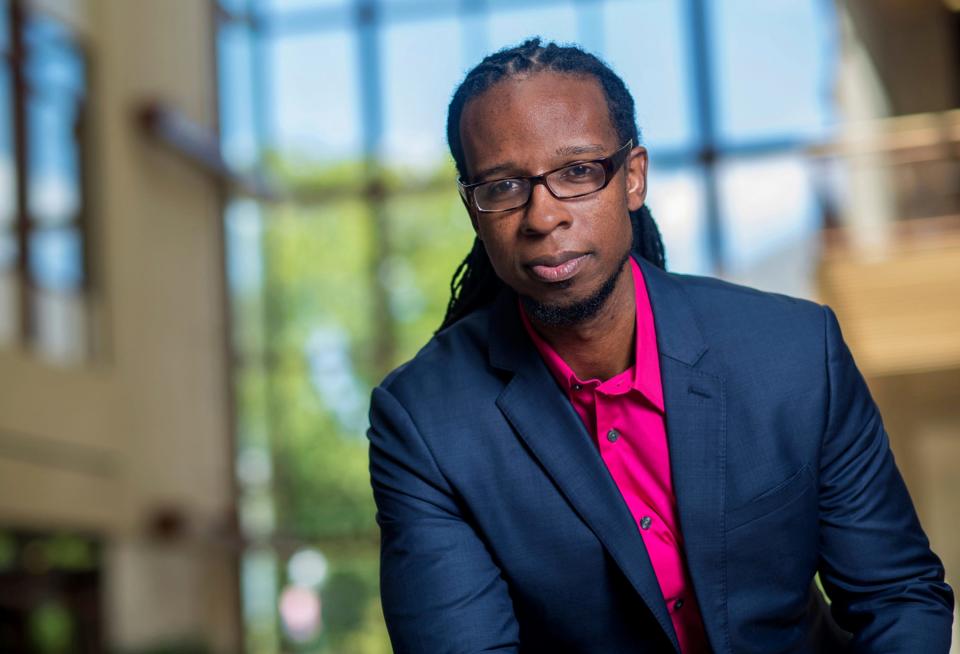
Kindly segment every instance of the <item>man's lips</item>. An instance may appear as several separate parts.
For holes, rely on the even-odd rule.
[[[541,257],[531,260],[526,265],[536,278],[545,282],[552,283],[564,281],[573,277],[578,271],[587,258],[587,254],[573,252]]]

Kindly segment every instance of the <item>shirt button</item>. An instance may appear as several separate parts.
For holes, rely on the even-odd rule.
[[[573,388],[574,391],[581,391],[583,387],[581,384],[577,383],[575,383],[572,388]]]
[[[647,516],[643,516],[641,519],[640,524],[641,529],[646,530],[650,528],[652,521],[651,517]]]
[[[609,442],[616,442],[620,436],[619,432],[615,429],[610,429],[607,433],[607,438]]]
[[[684,606],[684,602],[682,598],[681,599],[677,599],[674,605],[675,610],[676,609],[680,609]]]

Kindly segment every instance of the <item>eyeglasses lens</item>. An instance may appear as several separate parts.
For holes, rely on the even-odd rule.
[[[552,194],[559,198],[570,198],[588,194],[598,190],[604,186],[606,173],[603,165],[597,162],[586,162],[572,165],[553,172],[546,176],[545,181]],[[517,178],[496,180],[476,187],[474,191],[474,197],[478,207],[485,211],[503,211],[521,207],[528,202],[533,185],[529,179]]]

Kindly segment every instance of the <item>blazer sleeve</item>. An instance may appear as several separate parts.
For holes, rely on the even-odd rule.
[[[517,652],[519,631],[506,583],[486,547],[457,502],[453,492],[406,409],[383,387],[373,391],[371,406],[370,449],[370,473],[381,536],[381,598],[388,631],[396,654],[415,653]]]
[[[824,306],[826,329],[826,350],[829,385],[829,409],[820,462],[820,576],[825,589],[832,601],[831,610],[838,624],[853,635],[850,645],[854,652],[905,652],[947,653],[950,645],[954,595],[944,580],[944,570],[922,530],[906,488],[895,465],[881,417],[841,335],[837,319],[831,310]]]

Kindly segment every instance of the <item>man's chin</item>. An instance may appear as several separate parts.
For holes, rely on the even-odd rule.
[[[526,295],[520,295],[520,299],[527,314],[535,323],[553,327],[571,327],[585,323],[597,315],[609,299],[624,268],[622,266],[592,293],[584,297],[564,302],[545,302]],[[554,289],[563,289],[568,288],[572,285],[573,279],[555,284]]]
[[[520,298],[527,315],[536,323],[548,326],[559,327],[568,327],[581,324],[596,315],[603,306],[590,302],[590,298],[566,304],[544,303],[526,296],[521,296]]]

